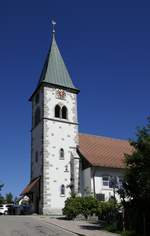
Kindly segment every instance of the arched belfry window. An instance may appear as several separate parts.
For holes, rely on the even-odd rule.
[[[55,108],[55,117],[60,118],[61,118],[61,109],[59,105],[56,105]]]
[[[63,183],[61,186],[60,193],[61,195],[65,195],[65,185]]]
[[[60,150],[60,159],[64,159],[64,149],[62,147]]]
[[[38,107],[35,112],[35,119],[34,120],[35,126],[40,122],[41,116],[40,108]]]
[[[56,118],[67,119],[68,117],[68,111],[66,107],[67,106],[58,105],[58,103],[55,107],[55,116]]]
[[[62,109],[62,119],[67,119],[67,110],[66,106],[63,106]]]

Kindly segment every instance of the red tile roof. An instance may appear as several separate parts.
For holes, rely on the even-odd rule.
[[[130,145],[128,141],[99,136],[83,134],[79,134],[79,151],[89,163],[93,166],[109,167],[116,168],[124,168],[124,161],[123,163],[125,153],[130,154],[132,153],[133,149]]]
[[[25,188],[20,195],[23,196],[21,195],[25,195],[31,192],[34,187],[36,186],[40,179],[40,177],[38,177],[36,178],[29,183]]]

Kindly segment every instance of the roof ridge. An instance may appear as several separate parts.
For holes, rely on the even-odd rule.
[[[106,136],[93,134],[83,133],[79,133],[79,135],[88,136],[93,136],[99,138],[103,138],[113,140],[125,142],[130,142],[128,140],[119,138],[108,137]]]

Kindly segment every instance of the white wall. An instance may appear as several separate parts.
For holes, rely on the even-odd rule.
[[[70,179],[71,175],[70,170],[71,152],[75,149],[78,144],[78,130],[77,117],[76,98],[76,94],[71,93],[66,90],[66,96],[64,100],[57,99],[56,92],[57,89],[54,88],[44,87],[44,147],[44,190],[44,214],[59,212],[64,206],[64,202],[69,195],[70,197],[70,188],[66,187],[70,184]],[[55,107],[57,104],[66,106],[68,110],[68,119],[66,120],[55,118],[54,113]],[[60,160],[59,155],[60,148],[64,148],[65,156],[64,160]],[[65,196],[61,196],[60,191],[61,184],[65,184],[66,190]],[[65,172],[65,168],[66,164],[68,167],[68,172]]]
[[[123,170],[119,169],[112,168],[108,168],[96,167],[95,172],[95,193],[98,194],[100,193],[105,194],[105,199],[106,201],[109,200],[110,197],[113,196],[113,189],[106,186],[103,186],[103,181],[102,177],[105,176],[122,176],[123,174]],[[118,201],[120,200],[118,194],[116,194],[116,197]],[[91,181],[93,182],[92,178]]]
[[[105,194],[105,199],[106,201],[110,199],[111,196],[114,196],[113,189],[109,187],[105,186],[103,186],[103,176],[115,176],[119,177],[123,175],[123,170],[119,169],[112,168],[108,168],[104,167],[105,168],[99,167],[90,167],[83,170],[82,171],[81,176],[82,190],[81,192],[83,196],[88,195],[90,194],[93,195],[95,190],[95,194]],[[120,200],[119,195],[116,192],[116,198],[119,202]],[[88,192],[87,190],[89,190],[89,194]],[[87,191],[87,194],[86,193]]]

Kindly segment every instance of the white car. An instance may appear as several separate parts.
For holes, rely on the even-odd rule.
[[[4,204],[2,205],[0,205],[0,214],[7,215],[8,213],[8,208],[12,205]]]

